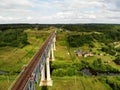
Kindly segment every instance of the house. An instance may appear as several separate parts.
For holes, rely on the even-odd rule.
[[[76,52],[75,50],[76,56],[81,57],[83,56],[83,52],[81,50],[77,50]]]
[[[81,50],[77,50],[73,52],[77,53],[76,54],[76,56],[80,57],[84,56],[83,57],[93,56],[93,53],[89,51],[88,52],[84,52]]]
[[[84,57],[93,56],[93,53],[91,52],[86,52],[84,55]]]

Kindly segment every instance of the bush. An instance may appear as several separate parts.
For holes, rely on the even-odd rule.
[[[106,83],[110,85],[110,87],[114,90],[120,90],[120,81],[114,78],[107,78]]]
[[[93,44],[90,42],[94,40],[93,39],[91,35],[87,35],[84,34],[80,35],[71,35],[67,36],[67,41],[69,45],[69,46],[73,47],[77,47],[82,46],[85,44],[91,44],[89,43]]]
[[[71,61],[70,63],[58,62],[52,62],[51,67],[52,68],[54,69],[63,68],[71,67],[72,65]]]
[[[115,63],[120,65],[120,56],[118,56],[114,61]]]
[[[73,62],[69,63],[57,62],[58,63],[54,62],[56,63],[53,62],[51,68],[53,70],[52,73],[53,76],[62,76],[60,77],[65,76],[69,76],[80,75],[80,71],[82,67],[83,66],[79,63],[71,63]]]
[[[76,70],[75,69],[70,67],[69,69],[69,67],[65,69],[64,68],[54,69],[52,73],[53,76],[61,76],[59,77],[68,76],[73,76],[79,73],[74,71]]]

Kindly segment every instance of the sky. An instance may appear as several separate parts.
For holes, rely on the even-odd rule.
[[[30,23],[49,24],[62,24],[79,23],[109,23],[120,24],[120,0],[0,0],[0,24],[13,23]]]

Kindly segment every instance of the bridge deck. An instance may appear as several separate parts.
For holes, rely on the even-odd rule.
[[[33,71],[35,67],[39,61],[39,60],[42,55],[42,54],[45,50],[50,40],[55,33],[55,30],[54,33],[53,31],[51,35],[50,33],[50,35],[46,40],[42,47],[41,47],[37,53],[34,57],[29,64],[25,69],[18,79],[15,83],[11,89],[12,90],[23,90],[26,84],[31,77]]]

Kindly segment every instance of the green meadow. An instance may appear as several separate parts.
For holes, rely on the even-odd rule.
[[[52,72],[51,73],[51,77],[53,81],[53,86],[51,87],[40,87],[38,82],[38,85],[36,85],[36,89],[39,90],[119,90],[120,82],[120,77],[118,76],[103,76],[105,75],[99,76],[94,75],[90,76],[86,75],[81,72],[81,69],[86,68],[91,68],[94,70],[105,72],[109,72],[115,70],[119,72],[120,72],[120,66],[114,63],[115,56],[108,54],[107,53],[100,50],[104,44],[100,42],[96,41],[92,44],[94,44],[94,47],[92,48],[88,46],[88,44],[82,45],[84,46],[75,47],[71,47],[68,45],[67,38],[68,35],[80,35],[84,34],[80,32],[79,33],[70,31],[72,32],[61,31],[58,29],[57,28],[56,46],[55,57],[55,61],[53,62],[51,62],[51,68]],[[21,48],[7,46],[5,47],[1,47],[0,50],[0,71],[3,71],[9,74],[1,75],[0,76],[0,90],[7,90],[18,77],[18,76],[22,70],[22,68],[28,65],[30,61],[34,56],[37,51],[43,44],[43,43],[45,40],[49,35],[51,31],[47,30],[36,31],[34,30],[25,30],[28,36],[28,40],[29,44]],[[74,51],[76,50],[81,50],[86,51],[93,50],[91,51],[95,53],[93,54],[95,55],[84,58],[86,57],[77,57]],[[94,33],[95,32],[90,33],[84,32],[85,35]],[[120,43],[120,42],[114,47],[119,47]],[[105,62],[109,62],[107,64],[107,66]],[[98,65],[96,64],[100,64],[100,68]],[[98,62],[100,59],[100,63]]]
[[[25,32],[26,32],[28,36],[28,42],[30,43],[22,48],[14,47],[7,46],[3,47],[0,48],[0,71],[2,71],[7,73],[9,74],[1,75],[0,76],[0,90],[7,90],[13,82],[14,81],[15,81],[22,70],[25,66],[27,66],[38,50],[42,45],[45,39],[49,36],[50,32],[51,31],[43,31],[45,32],[41,31],[29,30],[25,30]]]
[[[51,68],[53,69],[51,75],[52,75],[53,85],[52,87],[41,87],[38,85],[36,86],[37,90],[114,90],[107,81],[110,79],[114,81],[116,81],[111,83],[112,84],[117,84],[119,85],[120,82],[119,79],[116,79],[116,76],[98,76],[92,75],[94,76],[88,76],[80,72],[81,69],[87,66],[88,67],[93,67],[93,69],[97,68],[93,66],[93,63],[96,59],[101,58],[102,62],[102,68],[104,68],[109,71],[109,69],[106,69],[107,66],[105,66],[104,62],[109,60],[110,62],[108,66],[110,65],[112,69],[113,68],[117,68],[115,69],[120,70],[120,66],[116,65],[113,61],[115,58],[114,56],[110,55],[99,55],[99,53],[105,54],[103,53],[106,53],[99,50],[97,50],[97,48],[101,48],[101,43],[97,42],[94,43],[96,47],[92,48],[93,51],[97,53],[93,56],[87,57],[86,58],[82,57],[77,57],[75,53],[73,52],[76,50],[80,50],[80,49],[84,50],[88,50],[92,49],[90,48],[86,45],[85,45],[81,47],[74,48],[68,47],[66,40],[66,35],[68,35],[69,34],[66,32],[59,32],[58,30],[57,37],[56,46],[55,57],[55,61],[53,62],[51,62]],[[83,62],[88,64],[86,65],[82,63]],[[68,33],[74,35],[73,34],[75,33]],[[119,75],[118,78],[120,78]],[[80,34],[82,33],[77,33]],[[116,87],[118,88],[120,87]]]

